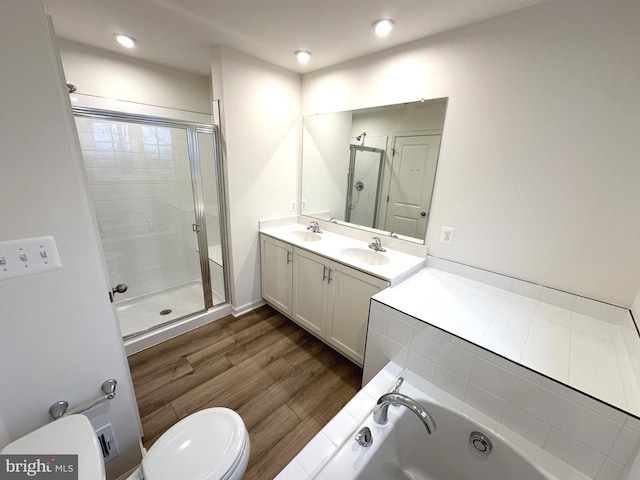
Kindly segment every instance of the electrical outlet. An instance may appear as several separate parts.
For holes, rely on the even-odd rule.
[[[117,445],[115,440],[115,436],[111,424],[107,424],[96,431],[98,442],[102,451],[104,462],[107,463],[117,457],[119,453]]]
[[[453,245],[453,240],[455,228],[451,227],[444,226],[441,228],[440,243],[448,244],[449,245]]]
[[[296,200],[291,200],[290,207],[290,211],[295,212],[296,210]]]
[[[307,206],[307,200],[303,198],[301,201],[301,209],[302,211],[306,210]]]

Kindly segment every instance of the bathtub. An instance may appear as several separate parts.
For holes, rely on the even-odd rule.
[[[497,422],[405,369],[401,374],[405,379],[400,391],[421,403],[434,419],[437,427],[430,436],[423,424],[416,415],[403,406],[393,406],[389,408],[388,423],[382,426],[375,423],[369,409],[364,418],[314,472],[299,478],[311,478],[317,480],[553,480],[590,480],[587,476],[516,434]],[[491,441],[492,449],[488,455],[482,454],[472,446],[469,440],[471,432],[481,432]],[[373,436],[373,444],[368,447],[360,446],[354,439],[355,433],[365,426],[369,427]],[[277,478],[289,478],[288,474]]]

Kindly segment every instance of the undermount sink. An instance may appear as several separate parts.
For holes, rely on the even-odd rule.
[[[389,258],[382,253],[371,250],[364,248],[359,248],[345,248],[340,251],[341,255],[354,260],[370,265],[375,265],[379,266],[388,264],[390,262]]]
[[[318,241],[322,239],[320,234],[308,231],[291,231],[286,233],[286,236],[290,237],[292,240],[296,240],[305,242]]]

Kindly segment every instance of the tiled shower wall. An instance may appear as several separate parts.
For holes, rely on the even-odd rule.
[[[196,238],[191,226],[194,222],[192,189],[185,131],[176,129],[133,124],[116,123],[93,119],[77,118],[76,122],[85,164],[90,194],[94,202],[98,224],[112,283],[126,282],[129,288],[126,294],[119,296],[120,301],[200,280]]]

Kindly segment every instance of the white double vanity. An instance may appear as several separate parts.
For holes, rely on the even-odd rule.
[[[260,222],[262,296],[273,307],[359,365],[363,366],[370,298],[388,286],[397,284],[423,268],[425,263],[426,247],[401,241],[390,237],[382,237],[381,243],[385,251],[375,251],[368,247],[375,235],[364,231],[358,231],[330,222],[319,222],[320,233],[309,231],[308,224],[298,223],[298,217]]]

